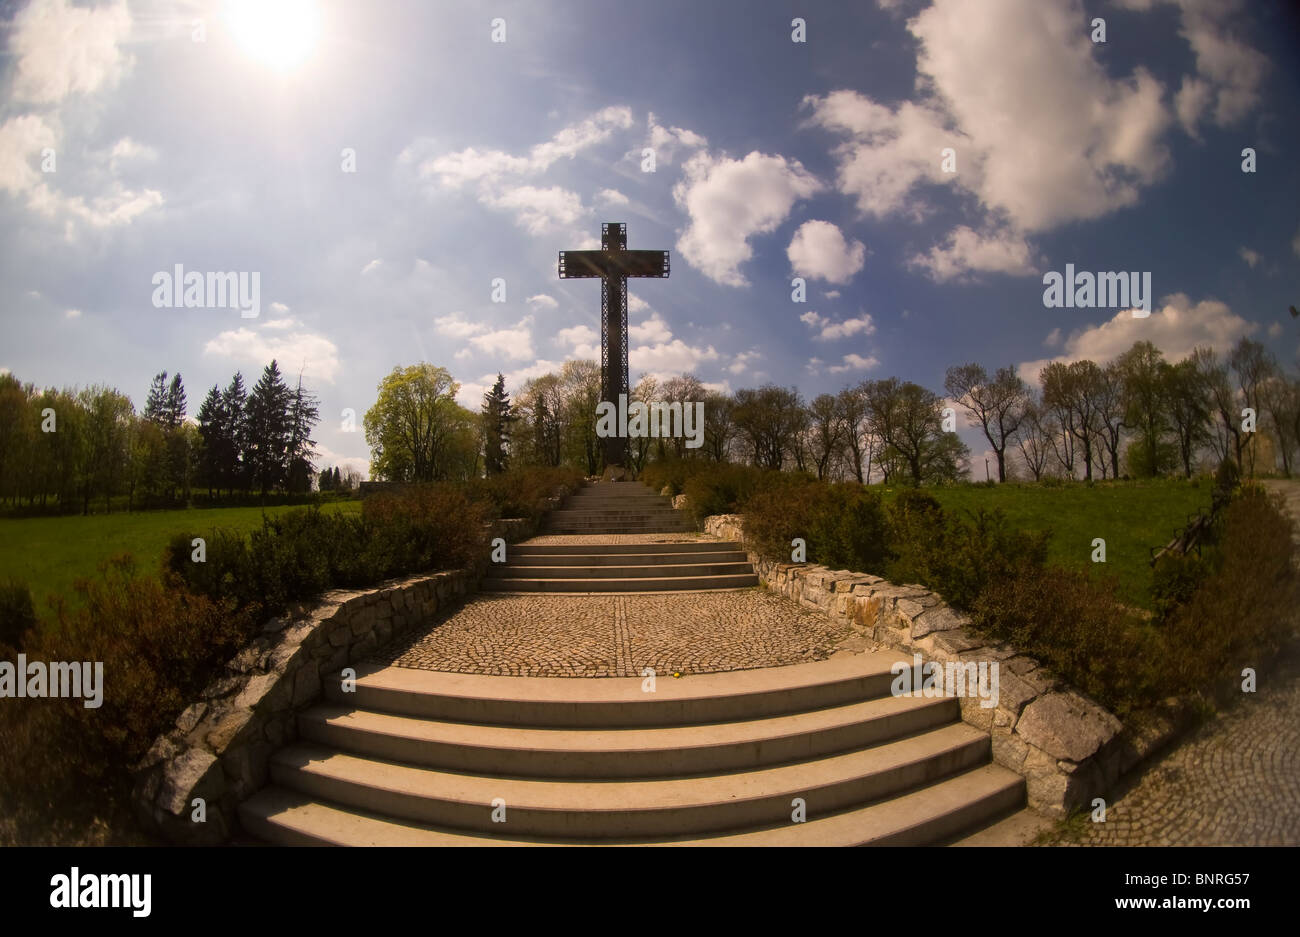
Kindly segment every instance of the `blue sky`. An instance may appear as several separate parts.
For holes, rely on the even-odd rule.
[[[1224,0],[820,2],[309,3],[257,3],[32,3],[4,4],[3,112],[0,117],[0,367],[41,385],[113,384],[141,403],[154,372],[182,372],[194,411],[206,388],[240,370],[250,382],[273,355],[321,397],[321,461],[365,467],[365,439],[340,427],[344,407],[363,414],[390,368],[425,360],[450,369],[472,407],[500,369],[512,388],[574,356],[599,357],[599,285],[556,278],[556,251],[595,246],[601,221],[627,221],[630,247],[672,250],[671,279],[633,282],[631,375],[690,373],[719,388],[793,383],[807,396],[893,374],[940,390],[946,366],[971,360],[1034,372],[1047,359],[1109,358],[1145,337],[1176,359],[1201,342],[1225,350],[1243,334],[1264,342],[1289,367],[1297,363],[1297,325],[1285,309],[1300,302],[1300,83],[1297,20],[1285,4]],[[1147,319],[1120,309],[1045,308],[1042,276],[1069,263],[1084,271],[1150,271],[1155,299]],[[152,277],[179,264],[186,270],[259,273],[262,309],[255,320],[232,308],[155,308]],[[791,302],[791,277],[806,278],[807,303]],[[1241,172],[1243,147],[1255,149],[1257,172]],[[806,21],[806,42],[792,42],[792,18]],[[1092,42],[1093,18],[1105,19],[1106,42]],[[505,279],[506,302],[492,302],[493,278]],[[655,172],[642,171],[644,148],[655,150]],[[943,148],[952,147],[956,172],[943,172]],[[492,41],[495,18],[505,21],[505,42]]]

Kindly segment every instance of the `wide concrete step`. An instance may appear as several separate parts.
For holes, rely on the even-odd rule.
[[[681,516],[681,512],[673,509],[667,505],[640,505],[628,504],[608,505],[586,504],[571,504],[550,512],[550,516],[581,515],[605,515],[622,517],[642,515],[663,516]]]
[[[351,754],[421,766],[484,774],[552,778],[655,778],[754,769],[853,750],[935,728],[960,717],[956,699],[909,697],[886,697],[807,712],[702,725],[600,729],[559,729],[477,725],[396,715],[322,703],[302,713],[297,720],[301,739]]]
[[[722,550],[730,552],[744,552],[740,543],[714,540],[660,541],[647,540],[642,542],[606,543],[602,544],[582,543],[548,544],[517,544],[508,546],[508,555],[512,557],[527,556],[557,556],[576,555],[585,556],[639,554],[649,552],[659,554],[708,552]]]
[[[741,551],[710,551],[640,552],[612,553],[585,553],[578,551],[567,553],[546,554],[520,553],[516,547],[509,547],[508,560],[511,566],[539,569],[554,567],[582,566],[586,567],[621,566],[673,566],[688,562],[692,564],[729,563],[748,563],[747,554]]]
[[[657,532],[684,532],[690,528],[678,518],[647,518],[623,521],[575,518],[576,519],[550,519],[547,524],[547,530],[572,529],[582,531],[598,530],[618,533]]]
[[[685,526],[684,520],[674,515],[654,516],[646,515],[621,517],[586,515],[560,516],[553,514],[548,520],[547,527],[565,527],[610,526],[625,527],[631,530],[647,526]]]
[[[658,564],[639,566],[628,565],[612,566],[597,565],[568,566],[516,564],[495,564],[489,568],[487,575],[494,579],[620,579],[723,576],[736,574],[750,576],[755,574],[749,562],[743,561],[681,564],[671,565]]]
[[[508,819],[489,835],[420,824],[322,802],[299,792],[273,785],[264,789],[239,806],[240,820],[248,832],[270,842],[288,845],[404,846],[660,845],[667,846],[804,846],[917,845],[943,841],[991,816],[1015,809],[1025,801],[1023,778],[997,765],[986,765],[888,799],[826,815],[809,809],[805,823],[784,822],[755,830],[689,837],[583,840],[518,836]]]
[[[482,592],[579,593],[653,592],[748,588],[760,585],[756,573],[752,572],[729,574],[664,576],[656,572],[654,576],[622,578],[539,578],[499,576],[485,579],[479,587]]]
[[[588,491],[573,494],[565,500],[569,503],[581,502],[614,503],[638,503],[642,502],[671,504],[671,498],[647,490],[643,492],[630,492],[626,494],[606,494]]]
[[[644,521],[633,523],[611,523],[581,522],[547,523],[546,532],[551,534],[562,533],[587,534],[599,533],[604,534],[640,534],[685,533],[692,531],[686,524],[676,521],[651,522]]]
[[[475,775],[365,758],[306,743],[280,750],[270,759],[273,783],[350,808],[433,825],[488,833],[503,829],[492,818],[495,806],[505,805],[511,834],[584,838],[635,836],[678,836],[775,824],[790,817],[795,798],[802,799],[810,813],[823,814],[885,798],[982,765],[989,757],[989,736],[963,723],[955,723],[920,734],[859,750],[771,768],[685,778],[609,780],[553,780]]]
[[[839,656],[813,663],[672,678],[664,674],[656,680],[654,692],[647,692],[641,677],[594,679],[506,677],[429,671],[378,664],[359,665],[353,691],[345,692],[338,676],[324,680],[324,696],[331,702],[354,708],[436,720],[512,726],[559,728],[593,728],[675,726],[725,722],[790,714],[886,697],[895,678],[891,668],[901,657],[889,651]]]

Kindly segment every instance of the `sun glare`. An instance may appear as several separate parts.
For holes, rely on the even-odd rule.
[[[319,12],[313,0],[226,0],[225,19],[236,44],[249,56],[278,71],[288,72],[302,64],[315,47],[320,30]]]

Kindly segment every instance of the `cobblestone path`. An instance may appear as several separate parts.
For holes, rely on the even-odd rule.
[[[648,666],[658,675],[706,673],[825,660],[851,632],[780,595],[758,588],[730,591],[611,595],[552,595],[484,594],[474,597],[450,617],[379,653],[374,659],[399,666],[433,670],[501,675],[594,677],[637,676]]]
[[[1293,644],[1272,673],[1261,676],[1258,694],[1244,696],[1228,710],[1222,711],[1149,769],[1107,809],[1106,823],[1086,823],[1081,845],[1300,845],[1300,649]],[[1300,536],[1300,481],[1268,481],[1265,486],[1284,495]]]

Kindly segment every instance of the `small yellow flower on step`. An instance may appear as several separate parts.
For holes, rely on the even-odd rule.
[[[681,677],[681,673],[679,672],[673,672],[672,676],[675,678],[679,678]]]

